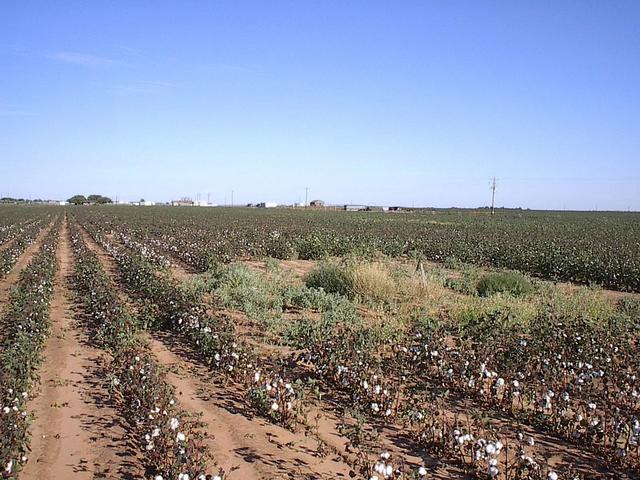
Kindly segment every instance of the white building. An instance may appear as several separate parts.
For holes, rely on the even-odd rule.
[[[278,206],[279,205],[275,202],[263,202],[256,205],[260,208],[274,208]]]

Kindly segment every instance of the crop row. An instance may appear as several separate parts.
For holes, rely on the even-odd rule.
[[[53,289],[54,276],[57,268],[56,253],[58,238],[59,222],[56,222],[33,259],[21,274],[18,282],[9,299],[8,309],[0,322],[2,333],[0,340],[0,433],[0,460],[3,478],[16,478],[21,466],[27,461],[28,443],[28,429],[30,418],[26,405],[40,359],[40,353],[49,332],[49,304]]]
[[[206,475],[206,465],[210,455],[203,443],[205,436],[202,423],[191,414],[180,408],[173,389],[166,381],[164,371],[154,358],[146,342],[141,339],[139,333],[139,324],[118,297],[98,258],[86,246],[76,228],[72,228],[72,244],[76,260],[75,281],[76,288],[92,321],[96,342],[114,356],[109,369],[110,384],[123,415],[127,419],[135,442],[141,452],[147,475],[156,479],[220,479],[223,474],[213,477]]]
[[[0,252],[0,278],[2,278],[9,273],[20,256],[22,255],[29,245],[33,243],[37,237],[42,227],[42,223],[39,220],[28,224],[24,226],[18,227],[14,233],[14,237],[13,242]]]

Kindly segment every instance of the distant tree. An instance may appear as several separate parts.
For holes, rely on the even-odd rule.
[[[73,196],[67,200],[68,203],[76,205],[80,205],[84,204],[88,202],[87,198],[83,195],[75,195]]]
[[[112,200],[109,198],[101,195],[93,194],[89,195],[87,199],[89,203],[100,204],[105,204],[112,203]]]

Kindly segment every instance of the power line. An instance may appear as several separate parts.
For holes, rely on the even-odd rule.
[[[491,188],[492,192],[491,209],[491,215],[493,216],[495,213],[495,197],[496,183],[496,179],[494,176],[492,179]]]

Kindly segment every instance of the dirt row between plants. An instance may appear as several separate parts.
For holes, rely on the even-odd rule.
[[[17,282],[20,277],[21,272],[26,268],[40,248],[46,236],[53,226],[55,222],[55,220],[48,225],[42,228],[36,238],[25,250],[13,266],[10,272],[4,278],[0,280],[0,315],[3,313],[10,294],[11,287]]]
[[[34,413],[35,418],[31,428],[31,452],[27,463],[21,475],[23,479],[66,478],[90,479],[99,478],[140,478],[143,473],[138,470],[135,454],[127,445],[124,427],[110,402],[101,366],[108,359],[105,353],[91,346],[87,337],[87,330],[80,325],[81,317],[80,307],[74,304],[74,295],[71,289],[73,261],[66,221],[61,228],[57,256],[58,267],[54,283],[54,290],[50,309],[51,333],[43,351],[43,361],[39,372],[40,384],[37,394],[29,403],[29,410]]]
[[[153,352],[160,364],[167,368],[167,379],[174,387],[181,405],[191,411],[200,413],[210,435],[205,442],[212,453],[216,464],[224,469],[230,479],[282,479],[287,478],[318,479],[349,478],[350,467],[339,457],[321,458],[316,455],[317,441],[301,432],[294,433],[252,415],[238,386],[230,382],[213,382],[211,371],[195,360],[196,354],[192,352],[173,334],[159,333],[147,336]],[[114,284],[119,284],[118,268],[113,258],[82,228],[81,234],[89,249],[96,254]],[[133,309],[135,302],[129,298],[123,299]]]

